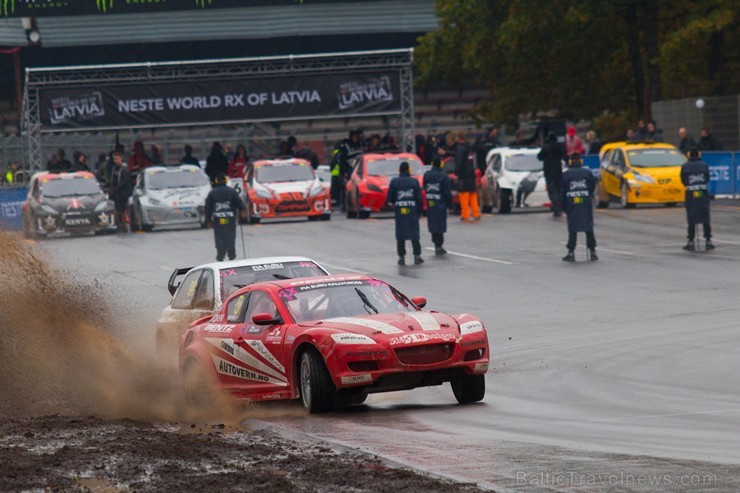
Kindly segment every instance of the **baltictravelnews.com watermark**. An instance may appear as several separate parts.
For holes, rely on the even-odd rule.
[[[516,471],[516,485],[521,486],[588,486],[643,487],[665,487],[669,486],[690,487],[714,487],[718,485],[718,480],[715,474],[703,474],[699,473],[691,474],[640,474],[620,473],[588,474],[574,471],[554,472],[541,472],[533,473],[522,471]]]

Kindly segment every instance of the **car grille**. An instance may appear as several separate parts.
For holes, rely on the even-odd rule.
[[[396,355],[401,363],[409,365],[424,365],[433,364],[445,361],[452,356],[453,348],[453,344],[449,343],[439,344],[423,345],[405,348],[400,348],[395,350]]]
[[[275,213],[301,212],[306,212],[311,210],[309,205],[307,201],[303,200],[290,200],[288,201],[284,201],[278,204],[275,208]]]

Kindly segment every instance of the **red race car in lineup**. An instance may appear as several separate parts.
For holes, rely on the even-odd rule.
[[[180,340],[180,369],[187,397],[195,405],[207,403],[216,389],[249,400],[301,399],[305,409],[311,413],[329,412],[339,406],[362,403],[369,393],[387,392],[450,383],[455,397],[461,404],[483,400],[485,392],[485,377],[489,364],[488,338],[482,320],[470,314],[449,315],[433,311],[420,311],[427,304],[424,298],[408,298],[383,281],[361,275],[341,275],[264,282],[253,284],[236,292],[213,315],[194,322]]]
[[[419,157],[412,153],[386,152],[373,152],[362,154],[356,157],[350,162],[351,172],[350,178],[346,185],[346,213],[348,218],[367,219],[372,212],[389,211],[391,209],[386,202],[388,187],[391,178],[398,176],[400,163],[404,161],[409,162],[411,176],[416,177],[423,189],[423,175],[425,168]]]

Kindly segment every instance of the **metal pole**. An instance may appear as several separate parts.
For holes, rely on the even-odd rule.
[[[244,236],[243,228],[243,224],[241,220],[238,220],[239,223],[241,240],[243,253],[243,258],[247,260],[247,255],[246,250]]]

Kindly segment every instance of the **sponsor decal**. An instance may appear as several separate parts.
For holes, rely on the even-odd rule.
[[[345,333],[340,334],[331,334],[331,338],[333,339],[336,344],[368,344],[373,345],[377,343],[371,338],[367,336],[361,334]]]
[[[374,79],[370,79],[363,82],[353,81],[340,84],[338,97],[340,110],[346,110],[370,103],[386,101],[385,102],[393,101],[393,94],[389,77],[385,76]]]
[[[223,314],[219,313],[214,313],[211,318],[211,322],[215,322],[218,323],[223,322],[224,317]]]
[[[272,393],[270,394],[266,394],[262,395],[262,398],[266,400],[273,400],[280,399],[282,398],[282,394],[276,393]]]
[[[363,358],[378,359],[386,357],[389,351],[383,350],[375,350],[373,351],[361,351],[349,352],[345,354],[346,357],[355,358]]]
[[[408,316],[416,320],[421,326],[422,330],[429,331],[435,331],[440,329],[440,325],[435,318],[431,313],[423,312],[412,312],[407,314]]]
[[[215,347],[220,349],[232,356],[240,362],[257,371],[271,377],[271,381],[279,383],[285,383],[284,368],[274,358],[270,353],[275,366],[280,368],[280,372],[277,371],[258,359],[245,349],[232,341],[215,338],[205,338],[209,343]]]
[[[476,346],[485,345],[486,341],[483,339],[479,339],[477,340],[469,341],[465,341],[461,343],[462,348],[463,347]]]
[[[65,222],[64,220],[66,226],[81,226],[90,225],[90,219],[88,218],[65,218]]]
[[[287,342],[290,343],[294,341],[295,340],[295,336],[294,335],[291,335],[287,336]]]
[[[267,376],[234,364],[216,356],[212,355],[213,362],[216,367],[217,372],[221,374],[246,380],[255,381],[265,383],[270,383],[271,379]]]
[[[222,340],[221,343],[221,348],[228,353],[232,355],[234,355],[235,351],[235,347]]]
[[[68,95],[52,98],[50,102],[49,113],[49,117],[51,125],[56,125],[71,121],[84,121],[100,117],[105,115],[101,92],[96,91],[88,93],[79,93],[73,96]]]
[[[84,209],[84,206],[78,198],[71,198],[67,208],[67,210],[76,209]]]
[[[474,371],[477,372],[484,372],[488,371],[489,363],[485,362],[487,363],[476,363],[474,366]]]
[[[360,326],[375,330],[387,334],[391,334],[402,333],[402,330],[386,323],[371,319],[356,318],[350,317],[336,317],[338,318],[327,319],[326,321],[338,323],[343,323]]]
[[[407,334],[389,339],[390,345],[409,344],[439,340],[445,342],[456,340],[456,336],[454,334],[444,333],[433,333],[429,334],[425,333],[415,333],[411,334]]]
[[[266,339],[268,341],[280,341],[281,337],[281,329],[282,328],[278,327],[268,333]]]
[[[252,270],[255,271],[265,271],[270,270],[283,269],[284,265],[281,263],[273,263],[271,264],[267,264],[257,265],[251,266]]]
[[[372,378],[370,374],[360,374],[362,375],[342,376],[340,379],[341,383],[347,385],[357,384],[362,383],[367,383],[372,381]]]
[[[466,322],[460,325],[461,334],[464,335],[479,332],[484,330],[482,323],[477,321],[469,321],[471,322]]]
[[[232,332],[234,325],[214,324],[207,324],[203,330],[209,332],[219,333],[223,333]]]
[[[262,329],[262,327],[257,325],[254,325],[250,326],[247,332],[249,333],[247,334],[257,334],[261,333]]]
[[[249,346],[258,354],[261,356],[276,368],[280,370],[281,373],[285,374],[285,368],[274,356],[267,348],[262,341],[256,341],[252,340],[250,341],[246,341]]]
[[[307,285],[303,286],[299,286],[297,289],[302,292],[317,289],[336,287],[355,285],[364,285],[365,283],[361,280],[348,280],[346,281],[339,281],[325,282],[314,284]]]

